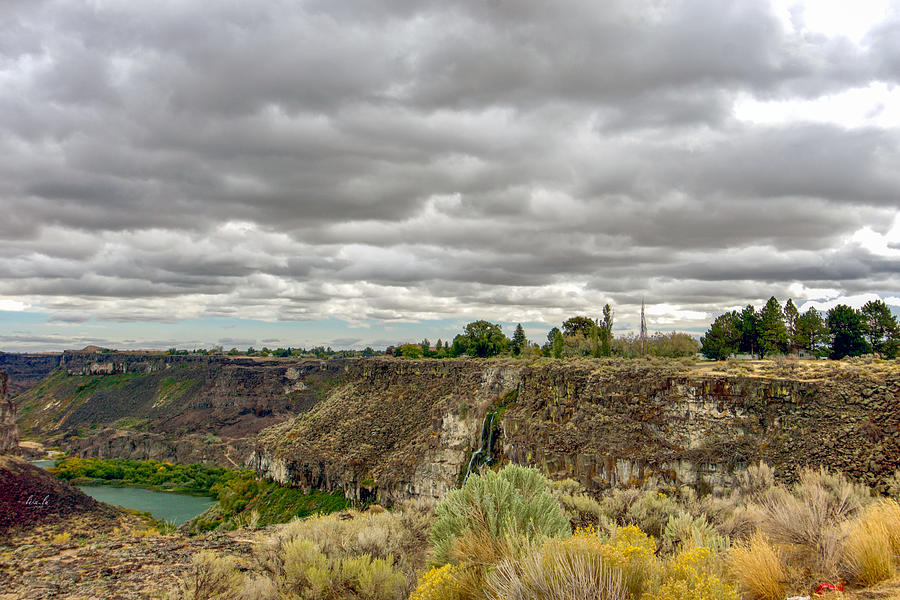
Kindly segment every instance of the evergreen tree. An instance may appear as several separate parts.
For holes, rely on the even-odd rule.
[[[511,348],[514,355],[519,355],[525,347],[527,341],[525,333],[521,323],[519,323],[516,328],[512,340]]]
[[[900,344],[900,329],[896,318],[888,307],[882,300],[868,301],[860,311],[863,323],[865,337],[871,347],[872,351],[889,358],[895,358]]]
[[[864,337],[864,324],[862,315],[857,311],[846,305],[838,305],[827,312],[827,324],[832,335],[831,358],[838,359],[848,356],[859,356],[869,352],[870,348]]]
[[[830,333],[826,322],[821,313],[812,307],[797,319],[796,332],[796,345],[798,349],[803,349],[818,356],[823,356],[827,350],[830,340]]]
[[[752,305],[748,305],[740,312],[740,329],[741,335],[739,345],[739,351],[744,353],[757,354],[758,350],[758,317],[755,309]]]
[[[710,327],[705,336],[701,338],[701,351],[706,357],[717,360],[722,360],[727,358],[737,351],[741,338],[741,316],[735,312],[723,314],[717,317]]]
[[[777,299],[773,295],[759,314],[758,329],[759,333],[758,346],[758,355],[761,359],[768,354],[785,352],[788,344],[788,338],[782,308]]]
[[[797,340],[797,324],[799,317],[799,312],[792,299],[788,299],[783,311],[785,324],[787,332],[788,345],[788,349],[791,353],[798,349]]]

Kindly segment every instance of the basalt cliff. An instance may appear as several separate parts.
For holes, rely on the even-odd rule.
[[[727,485],[733,472],[761,459],[773,464],[779,476],[790,480],[801,466],[825,465],[874,486],[883,486],[900,465],[900,367],[897,363],[829,362],[787,366],[765,361],[744,366],[688,365],[671,361],[623,360],[541,361],[531,364],[514,360],[409,360],[392,358],[319,360],[165,356],[161,354],[71,354],[63,355],[60,367],[39,385],[20,396],[20,423],[29,435],[40,436],[81,455],[146,458],[248,465],[279,481],[306,488],[339,489],[352,498],[389,502],[415,496],[440,497],[480,465],[508,461],[537,466],[553,477],[573,477],[594,491],[614,485]]]
[[[781,477],[790,479],[802,466],[824,465],[877,487],[894,473],[900,459],[900,368],[893,363],[882,367],[833,364],[796,373],[719,373],[707,366],[691,367],[672,362],[626,361],[544,362],[529,366],[515,361],[419,361],[373,360],[347,364],[344,384],[304,414],[260,432],[251,462],[255,468],[281,481],[305,487],[340,488],[354,498],[374,496],[385,502],[412,496],[440,497],[486,458],[536,466],[555,478],[573,477],[595,491],[614,485],[727,485],[733,472],[762,459],[774,465]]]
[[[157,352],[104,353],[96,352],[65,352],[58,365],[44,380],[18,396],[20,430],[27,436],[81,456],[167,460],[183,463],[215,463],[231,467],[242,466],[259,430],[302,413],[320,400],[343,370],[343,365],[315,360],[284,361],[248,358],[193,356],[172,356]]]
[[[16,418],[16,406],[12,399],[8,397],[8,377],[6,373],[0,372],[0,455],[18,453],[18,436]]]

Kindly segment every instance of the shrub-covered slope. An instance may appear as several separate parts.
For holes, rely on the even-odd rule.
[[[150,353],[66,353],[61,366],[42,382],[18,397],[20,429],[27,435],[37,437],[83,456],[169,460],[182,463],[212,462],[235,467],[244,459],[244,448],[259,430],[307,410],[342,373],[344,366],[315,360],[265,360],[170,356]]]

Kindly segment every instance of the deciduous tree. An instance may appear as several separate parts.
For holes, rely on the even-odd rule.
[[[583,316],[573,316],[562,323],[564,337],[565,336],[572,336],[580,334],[586,337],[590,334],[591,328],[597,323],[593,319]]]
[[[599,324],[600,328],[599,334],[600,340],[600,353],[604,356],[610,356],[613,334],[612,335],[613,325],[613,312],[609,304],[605,304],[603,310],[603,317],[601,323]]]

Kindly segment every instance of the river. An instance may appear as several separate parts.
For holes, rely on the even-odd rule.
[[[200,496],[193,496],[169,492],[162,492],[135,487],[95,486],[86,485],[78,487],[86,494],[102,502],[127,508],[151,513],[156,519],[170,522],[177,526],[182,524],[205,511],[216,503],[212,498]],[[49,468],[54,466],[55,460],[38,460],[31,463],[42,468]]]

